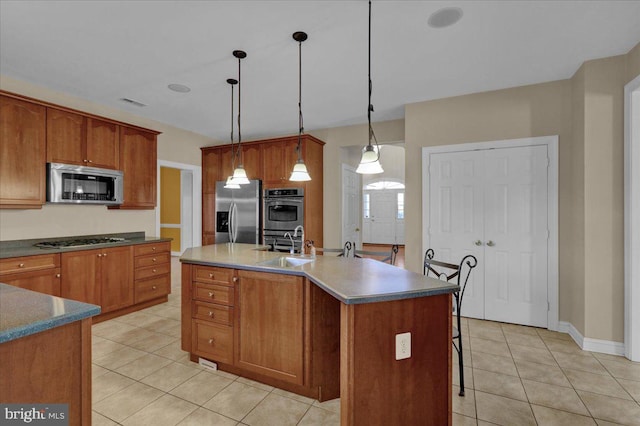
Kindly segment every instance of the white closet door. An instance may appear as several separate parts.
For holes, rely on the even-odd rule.
[[[489,150],[484,152],[485,164],[485,225],[484,229],[485,299],[485,319],[536,326],[547,327],[547,241],[548,237],[547,212],[547,146],[532,146]]]
[[[464,294],[461,312],[463,316],[483,319],[485,311],[484,300],[484,285],[483,281],[484,269],[482,261],[483,247],[476,245],[476,241],[483,241],[484,214],[483,197],[483,157],[476,151],[433,154],[430,159],[430,201],[429,205],[430,223],[430,246],[435,252],[435,259],[458,264],[466,254],[473,254],[479,261],[478,266],[474,269]]]

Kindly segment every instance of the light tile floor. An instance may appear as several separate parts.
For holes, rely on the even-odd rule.
[[[111,425],[198,425],[339,425],[339,400],[322,403],[223,372],[211,372],[189,361],[187,353],[180,350],[180,266],[177,258],[172,258],[172,293],[166,303],[93,326],[93,422],[94,426]],[[621,357],[582,351],[568,335],[535,328],[465,318],[463,324],[466,396],[459,398],[457,358],[453,359],[453,425],[640,425],[640,365]]]

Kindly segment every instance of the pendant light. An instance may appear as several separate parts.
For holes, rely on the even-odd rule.
[[[232,171],[235,166],[235,159],[236,155],[234,153],[234,144],[233,121],[233,111],[234,89],[234,85],[238,84],[238,81],[234,79],[227,79],[227,83],[229,83],[231,87],[231,159]],[[233,181],[233,176],[228,176],[224,188],[229,189],[239,189],[241,186]]]
[[[303,122],[303,118],[301,106],[301,88],[302,70],[301,47],[302,44],[308,37],[305,32],[298,31],[292,34],[293,39],[299,43],[299,100],[298,104],[299,110],[299,124],[298,143],[296,149],[298,157],[296,164],[295,164],[289,180],[292,181],[310,181],[311,179],[306,166],[302,158],[301,149],[301,136],[304,131]]]
[[[237,151],[238,161],[238,165],[234,171],[232,178],[234,183],[241,185],[250,183],[243,165],[242,160],[241,133],[241,60],[247,56],[246,52],[240,50],[236,50],[232,52],[234,57],[238,58],[238,129],[238,146]]]
[[[368,145],[364,148],[360,162],[356,170],[357,173],[364,174],[376,174],[381,173],[384,171],[380,163],[380,151],[371,123],[371,113],[374,109],[371,103],[372,86],[371,73],[371,1],[369,1],[369,31],[368,35],[369,39],[368,46],[368,91],[369,101],[367,110],[369,134],[369,138]],[[372,143],[372,138],[375,142],[375,149]]]

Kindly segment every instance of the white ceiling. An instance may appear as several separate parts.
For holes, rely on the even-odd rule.
[[[225,79],[237,76],[237,62],[231,51],[245,49],[248,57],[242,61],[242,140],[297,133],[298,48],[291,35],[300,29],[310,36],[303,44],[303,109],[306,131],[366,122],[367,94],[367,1],[0,1],[0,73],[9,76],[228,142],[230,129],[230,89]],[[451,96],[569,78],[585,60],[627,53],[640,39],[640,1],[377,1],[373,1],[372,48],[373,122],[404,117],[404,104]],[[442,29],[429,28],[426,22],[431,13],[445,6],[459,6],[465,14],[457,25]],[[186,94],[169,91],[167,85],[173,83],[188,85],[193,90]],[[142,108],[125,104],[118,99],[126,97],[148,105]]]

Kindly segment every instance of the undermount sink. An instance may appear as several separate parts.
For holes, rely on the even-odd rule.
[[[286,256],[282,256],[276,258],[265,261],[259,262],[258,265],[266,266],[281,267],[295,267],[303,265],[310,262],[315,260],[311,258],[305,258]]]

